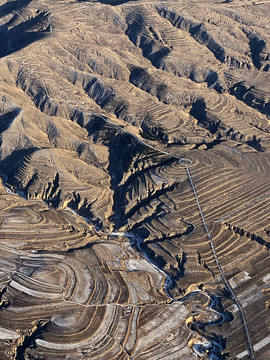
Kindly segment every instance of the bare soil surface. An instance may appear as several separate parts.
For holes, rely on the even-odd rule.
[[[0,256],[0,358],[4,360],[82,360],[195,360],[270,359],[270,155],[270,2],[266,0],[197,1],[53,0],[0,1]],[[237,300],[245,316],[246,329]],[[250,352],[248,336],[255,356]]]

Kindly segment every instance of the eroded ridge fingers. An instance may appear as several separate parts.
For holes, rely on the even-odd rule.
[[[189,166],[193,164],[192,160],[188,158],[182,158],[179,160],[179,164],[183,166]]]

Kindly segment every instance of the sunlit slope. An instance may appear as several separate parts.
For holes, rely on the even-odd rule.
[[[1,359],[73,359],[120,360],[197,359],[249,359],[247,338],[239,311],[224,284],[203,224],[186,169],[179,161],[182,156],[193,161],[189,168],[223,273],[233,289],[244,310],[256,359],[265,360],[270,356],[269,312],[269,262],[270,239],[269,210],[270,187],[269,64],[269,3],[265,1],[136,1],[113,0],[95,1],[66,1],[21,0],[17,1],[0,1],[0,176],[0,276],[0,349]]]

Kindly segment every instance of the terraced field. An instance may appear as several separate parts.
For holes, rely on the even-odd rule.
[[[108,360],[251,359],[266,360],[270,359],[270,218],[270,107],[269,69],[270,61],[270,5],[268,1],[233,0],[229,1],[132,1],[118,0],[88,1],[0,0],[0,242],[0,358],[4,360],[79,359]]]

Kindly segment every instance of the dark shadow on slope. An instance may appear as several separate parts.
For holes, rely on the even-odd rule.
[[[29,5],[33,0],[17,0],[13,1],[10,1],[0,6],[0,17],[3,17],[14,11],[18,11],[25,7]]]
[[[255,109],[259,111],[259,112],[268,116],[269,118],[270,114],[270,103],[267,99],[266,97],[260,96],[260,89],[257,89],[254,85],[250,85],[244,81],[240,81],[232,85],[228,90],[231,95],[235,96],[238,100],[242,101],[250,107]]]
[[[128,27],[125,33],[133,43],[137,47],[141,48],[143,56],[151,61],[152,65],[158,68],[163,68],[164,59],[169,55],[172,50],[171,48],[165,45],[156,39],[153,33],[153,29],[148,28],[148,32],[145,31],[145,22],[144,17],[140,14],[136,14],[136,18],[130,15],[127,16],[127,23]]]
[[[215,121],[208,117],[206,109],[206,105],[204,99],[202,98],[198,98],[192,103],[192,107],[189,113],[191,115],[198,120],[198,125],[202,126],[209,130],[211,134],[215,134],[218,130],[219,129],[220,121]]]
[[[5,294],[7,290],[7,286],[9,283],[7,285],[0,290],[0,313],[1,311],[1,310],[5,309],[11,305],[10,301],[4,298],[4,294]]]
[[[47,331],[48,326],[51,324],[49,320],[39,320],[35,327],[34,327],[32,331],[30,329],[29,333],[24,338],[21,344],[17,346],[17,348],[15,360],[23,360],[29,357],[26,354],[27,349],[35,346],[35,340],[38,339],[42,338],[43,333]]]
[[[22,109],[17,107],[4,114],[0,115],[0,133],[1,133],[8,129],[11,124],[15,119],[15,118],[19,116],[22,110]]]
[[[261,139],[257,139],[256,136],[252,136],[254,137],[250,140],[245,142],[249,145],[249,146],[260,152],[263,152],[264,150],[261,145]]]
[[[166,99],[168,92],[168,87],[165,83],[158,80],[152,75],[151,75],[147,69],[136,66],[131,66],[130,69],[130,76],[129,80],[132,84],[141,89],[147,92],[153,96],[157,97],[159,101],[166,103]]]
[[[36,147],[32,147],[27,149],[15,150],[8,156],[3,160],[0,161],[0,166],[1,172],[5,174],[7,177],[8,182],[12,184],[13,186],[12,181],[10,182],[11,178],[15,175],[18,169],[24,162],[26,157],[33,154],[36,151],[40,149]]]
[[[48,28],[47,24],[44,22],[47,22],[48,13],[42,12],[36,16],[21,23],[17,25],[10,29],[8,28],[7,24],[0,26],[0,58],[13,53],[49,35]]]
[[[194,22],[193,20],[187,17],[182,16],[181,14],[167,8],[163,6],[157,6],[157,11],[160,16],[170,21],[173,26],[179,29],[183,30],[187,32],[199,43],[207,47],[220,62],[223,63],[225,62],[226,56],[225,50],[222,45],[217,42],[212,36],[206,28],[205,30],[203,23]]]
[[[252,61],[254,65],[257,69],[261,69],[262,65],[261,60],[261,54],[266,45],[265,42],[265,41],[255,34],[250,32],[247,35],[249,39],[249,43],[251,54]]]

